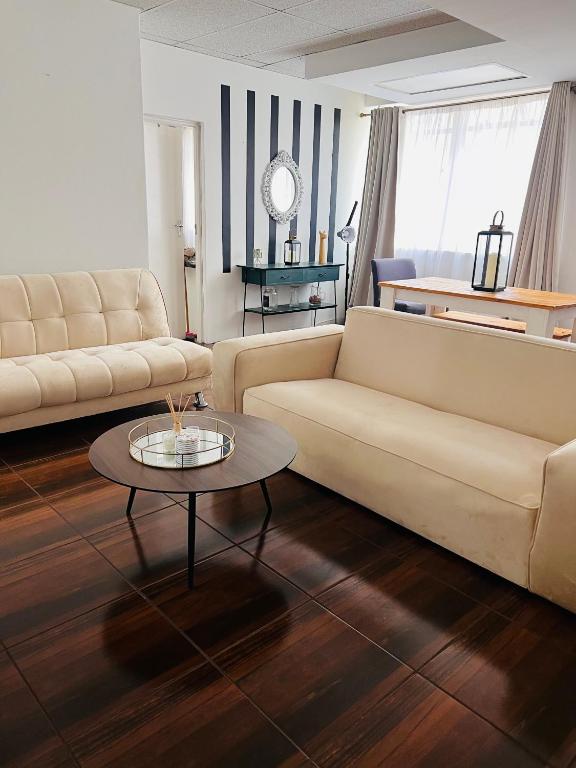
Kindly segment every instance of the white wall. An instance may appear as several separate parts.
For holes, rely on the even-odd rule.
[[[322,106],[321,155],[317,229],[328,229],[332,143],[333,109],[342,108],[336,227],[340,228],[346,222],[353,200],[360,195],[364,169],[365,138],[370,122],[357,117],[363,106],[363,96],[345,91],[147,41],[142,41],[142,66],[144,113],[152,116],[200,122],[203,128],[205,213],[204,248],[205,340],[212,341],[241,334],[243,289],[239,270],[234,265],[229,275],[222,272],[221,219],[220,97],[221,83],[231,87],[232,265],[245,262],[246,89],[256,91],[256,182],[255,247],[260,247],[266,256],[268,244],[268,217],[259,195],[261,179],[269,157],[270,95],[278,95],[280,104],[279,148],[291,152],[293,98],[302,100],[301,143],[300,165],[305,187],[304,201],[299,216],[299,236],[307,259],[310,203],[313,121],[314,103]],[[310,324],[310,316],[303,314],[295,316],[267,318],[267,328],[271,329]],[[334,261],[344,261],[346,247],[336,237]],[[288,225],[277,227],[278,259],[282,244],[288,233]],[[259,317],[252,316],[247,319],[247,333],[259,331]],[[256,303],[255,288],[249,288],[253,293],[252,304]],[[339,298],[343,303],[343,278]],[[330,319],[327,309],[322,319]]]
[[[147,261],[145,193],[138,10],[106,0],[2,0],[0,4],[0,273],[43,272],[145,265]]]

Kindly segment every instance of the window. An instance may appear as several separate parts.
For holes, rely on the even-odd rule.
[[[517,234],[533,160],[546,105],[547,94],[478,102],[465,105],[408,111],[404,113],[400,139],[395,251],[396,257],[407,257],[415,260],[418,276],[436,275],[466,280],[471,279],[477,231],[488,227],[496,210],[504,210],[506,228]]]

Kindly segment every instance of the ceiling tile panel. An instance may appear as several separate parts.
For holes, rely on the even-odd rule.
[[[367,25],[424,10],[428,10],[432,7],[424,0],[356,0],[352,2],[348,0],[313,0],[311,2],[289,9],[289,13],[303,19],[319,23],[329,19],[331,26],[338,29],[345,30]]]
[[[180,43],[171,39],[156,35],[148,34],[141,34],[141,38],[147,40],[164,44],[176,46]]]
[[[144,13],[140,16],[142,33],[155,35],[175,40],[180,42],[207,35],[232,26],[252,21],[273,13],[271,9],[246,0],[190,0],[172,0],[174,1]]]
[[[429,10],[409,14],[382,22],[354,28],[342,33],[347,35],[348,40],[347,44],[362,42],[368,40],[380,39],[439,25],[454,21],[454,17],[436,10]]]
[[[311,1],[309,0],[253,0],[267,7],[280,11],[289,9],[299,5],[303,5]]]
[[[171,0],[115,0],[116,2],[138,8],[142,10],[149,10],[158,6],[160,6],[173,1]]]
[[[332,48],[339,47],[346,44],[351,36],[345,33],[339,32],[312,39],[291,46],[283,46],[264,51],[258,51],[257,58],[267,64],[273,64],[282,61],[306,55],[312,53],[318,53]]]
[[[297,57],[262,67],[266,70],[271,70],[279,73],[301,78],[305,78],[305,62],[304,57]]]
[[[278,47],[294,45],[309,40],[332,34],[332,30],[326,26],[306,21],[281,13],[275,13],[248,23],[195,39],[194,43],[202,48],[215,54],[222,52],[238,56],[250,56],[259,60],[258,52]]]
[[[176,43],[176,47],[202,54],[212,56],[212,58],[217,58],[247,65],[259,68],[263,67],[267,63],[248,57],[242,57],[224,53],[219,53],[217,57],[216,57],[210,52],[202,48],[191,43]]]
[[[362,27],[346,32],[340,31],[291,46],[284,46],[258,52],[257,58],[270,64],[293,58],[337,48],[373,39],[379,39],[394,35],[447,23],[454,20],[452,16],[433,10],[412,14],[378,24]]]

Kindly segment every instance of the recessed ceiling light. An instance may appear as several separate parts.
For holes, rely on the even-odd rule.
[[[417,95],[461,88],[476,85],[481,85],[506,81],[524,79],[526,75],[507,67],[492,63],[454,70],[425,74],[377,83],[376,85],[384,89],[410,95]]]

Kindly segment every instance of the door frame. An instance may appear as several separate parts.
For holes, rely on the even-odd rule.
[[[195,152],[194,165],[195,169],[196,233],[196,276],[200,283],[200,322],[197,330],[199,343],[204,341],[205,315],[204,311],[205,305],[205,282],[204,278],[205,268],[205,240],[204,236],[205,228],[205,177],[204,126],[202,122],[169,117],[155,114],[145,113],[143,117],[143,121],[155,122],[177,128],[196,128],[198,140],[195,144]]]

